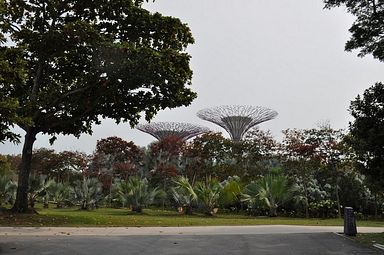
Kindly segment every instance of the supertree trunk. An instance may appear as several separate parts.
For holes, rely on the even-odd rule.
[[[277,116],[277,112],[268,108],[257,106],[229,105],[217,106],[219,107],[208,108],[200,110],[197,114],[198,117],[204,120],[209,121],[218,125],[225,129],[229,134],[233,141],[240,141],[248,130],[253,127],[263,122],[273,119]]]

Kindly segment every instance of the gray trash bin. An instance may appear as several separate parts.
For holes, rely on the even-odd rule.
[[[345,207],[344,210],[344,234],[350,236],[356,236],[357,232],[356,221],[352,207]]]

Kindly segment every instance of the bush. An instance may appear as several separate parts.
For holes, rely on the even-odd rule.
[[[327,200],[322,200],[318,202],[313,202],[309,203],[309,211],[312,217],[323,218],[329,217],[333,217],[337,216],[338,213],[337,204],[336,202],[329,199],[325,199]]]

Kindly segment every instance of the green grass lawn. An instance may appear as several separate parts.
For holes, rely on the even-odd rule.
[[[279,217],[272,218],[268,217],[255,217],[238,214],[218,214],[212,217],[207,216],[200,214],[195,214],[191,216],[181,215],[174,211],[157,209],[145,209],[142,214],[133,213],[126,209],[101,208],[91,211],[81,211],[76,208],[59,209],[53,208],[45,209],[37,208],[38,214],[32,215],[0,215],[0,226],[70,226],[74,227],[123,226],[196,226],[241,225],[307,225],[330,226],[342,226],[344,222],[340,219],[315,219]],[[384,221],[358,221],[358,226],[384,226]]]
[[[373,243],[374,245],[375,243],[384,245],[384,233],[358,233],[356,237],[352,237],[352,239],[362,244],[367,246],[372,247]]]

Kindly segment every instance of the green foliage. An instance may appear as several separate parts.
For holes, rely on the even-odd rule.
[[[30,177],[29,182],[29,186],[28,195],[29,205],[33,208],[35,204],[38,197],[42,197],[46,195],[49,187],[54,181],[47,178],[48,177],[44,175],[40,175],[38,176],[34,176]]]
[[[340,191],[341,205],[346,206],[353,207],[355,211],[365,215],[374,214],[373,208],[374,202],[374,196],[371,191],[368,187],[369,183],[367,182],[365,177],[360,173],[356,171],[350,171],[345,173],[343,177],[340,181]]]
[[[192,72],[189,67],[189,55],[183,50],[194,41],[189,28],[177,18],[163,16],[158,13],[153,14],[130,0],[122,1],[118,0],[108,1],[99,0],[90,2],[81,2],[72,0],[63,2],[51,1],[34,4],[28,1],[5,1],[1,10],[2,20],[0,30],[2,34],[8,33],[12,44],[4,44],[0,47],[1,83],[0,98],[4,109],[10,109],[10,114],[20,117],[30,118],[33,124],[26,124],[11,116],[3,115],[2,124],[16,124],[25,129],[32,126],[35,131],[54,135],[58,133],[79,135],[83,132],[91,133],[91,123],[99,123],[98,116],[112,118],[118,121],[129,121],[132,125],[136,124],[143,110],[147,120],[151,119],[159,109],[171,108],[189,104],[197,96],[189,89],[184,87],[191,79]]]
[[[360,49],[359,56],[364,56],[371,53],[373,56],[381,61],[384,61],[384,44],[383,40],[384,32],[384,4],[382,0],[361,1],[351,0],[324,0],[325,6],[327,8],[332,8],[341,6],[345,6],[347,11],[356,17],[356,19],[349,30],[352,35],[348,42],[346,43],[345,50],[350,51],[356,49]]]
[[[261,206],[261,202],[259,194],[259,187],[254,181],[245,186],[242,195],[242,201],[247,203],[250,210],[252,214],[255,214],[256,210]]]
[[[79,204],[80,204],[82,210],[91,210],[97,208],[103,198],[102,195],[102,190],[101,183],[95,178],[86,178],[82,180],[83,181],[77,180],[74,184],[74,188],[75,196],[74,200]]]
[[[333,217],[338,214],[337,204],[336,202],[328,199],[324,200],[322,200],[318,202],[313,202],[309,203],[309,209],[313,217],[319,217],[324,218],[329,217]]]
[[[20,107],[17,99],[13,98],[8,98],[3,96],[0,90],[0,143],[4,143],[5,139],[15,143],[20,143],[20,135],[12,132],[10,128],[13,128],[15,123],[27,124],[29,119],[27,118],[20,117],[17,112]],[[4,78],[0,72],[0,84]],[[0,63],[1,61],[1,55],[0,57]],[[0,67],[1,69],[1,62]]]
[[[144,207],[153,203],[156,197],[160,194],[160,190],[156,188],[151,188],[146,178],[142,179],[136,176],[132,176],[127,180],[120,180],[116,185],[117,193],[123,203],[124,207],[128,205],[132,206],[132,210],[140,213]]]
[[[350,133],[346,140],[351,146],[356,154],[357,159],[359,163],[359,169],[367,178],[375,192],[380,191],[384,191],[384,184],[382,181],[384,178],[384,110],[384,84],[380,83],[376,83],[375,85],[365,90],[364,94],[361,96],[357,96],[355,100],[351,102],[350,111],[355,120],[350,125]]]
[[[115,169],[107,182],[113,188],[106,190],[109,194],[106,206],[123,207],[132,207],[134,211],[140,211],[149,204],[160,206],[176,205],[188,215],[197,208],[209,215],[214,214],[217,208],[242,211],[245,202],[253,215],[273,215],[277,214],[302,216],[333,217],[342,207],[351,206],[365,217],[373,215],[376,207],[378,214],[382,209],[382,199],[379,189],[375,189],[365,176],[355,171],[358,158],[342,140],[343,132],[331,129],[327,125],[319,128],[300,130],[295,129],[286,131],[283,143],[277,147],[281,156],[273,155],[273,150],[266,150],[255,157],[249,157],[252,153],[251,147],[257,148],[256,139],[234,145],[228,141],[221,139],[219,134],[199,137],[183,146],[174,143],[170,140],[152,147],[159,153],[147,150],[139,164],[139,168],[145,169],[146,184],[142,185],[137,182],[129,181],[132,175],[123,175]],[[80,166],[81,172],[97,177],[104,182],[100,174],[103,168],[109,166],[114,167],[124,161],[140,155],[133,155],[143,150],[131,150],[122,139],[114,137],[103,140],[104,145],[99,147],[97,151],[108,159],[107,165],[96,164],[95,153],[93,158],[84,156],[79,157],[81,165],[69,159],[77,159],[76,153],[67,152],[63,154],[44,149],[34,151],[32,163],[32,173],[37,174],[41,172],[50,174],[50,178],[61,180],[68,180],[62,173]],[[44,198],[44,203],[48,204],[48,200],[60,206],[70,204],[71,191],[59,188],[52,184],[43,192],[35,192],[35,202],[40,197]],[[258,167],[268,156],[271,152],[271,166],[260,169],[254,179],[249,173],[243,174],[244,167],[243,163],[252,158],[248,163]],[[0,163],[7,169],[15,167],[20,161],[19,157],[0,157]],[[168,197],[160,198],[161,193],[154,197],[145,193],[151,193],[151,187],[161,186],[165,187]],[[295,203],[285,203],[286,199],[282,194],[288,194]],[[232,171],[243,173],[242,177],[226,175]],[[158,170],[162,171],[164,183],[159,181],[159,176],[154,173]],[[283,175],[286,183],[270,180]],[[288,187],[288,192],[281,192],[277,187]],[[183,173],[188,173],[193,179],[184,177]],[[210,160],[205,153],[216,156]],[[332,208],[328,207],[329,203],[324,201],[332,201]],[[169,170],[166,164],[176,167]],[[249,185],[249,179],[257,180]],[[99,194],[99,200],[107,194]],[[348,134],[347,141],[351,140],[352,136]],[[214,175],[213,180],[209,175],[210,171]],[[161,166],[155,162],[165,162]],[[172,179],[170,173],[177,176]],[[77,182],[75,187],[82,187]],[[97,207],[94,203],[89,208]],[[114,177],[121,177],[118,181]],[[215,141],[209,141],[210,137]],[[225,148],[224,152],[219,150]],[[337,208],[333,207],[335,202]]]
[[[213,176],[223,181],[228,176],[234,174],[230,171],[236,171],[237,168],[232,164],[236,162],[235,161],[231,153],[232,145],[231,141],[223,137],[221,133],[213,133],[209,132],[197,137],[192,141],[194,142],[188,144],[183,152],[183,156],[189,158],[185,163],[186,175],[194,184],[196,179],[202,179],[208,176]]]
[[[266,175],[259,183],[259,193],[260,199],[264,201],[267,206],[270,210],[270,216],[277,217],[277,208],[291,199],[293,194],[293,191],[288,182],[288,179],[284,176],[278,176]]]
[[[13,181],[6,176],[0,176],[0,206],[1,206],[5,204],[12,204],[15,198],[17,183]]]
[[[12,165],[11,158],[10,156],[0,155],[0,176],[6,176],[11,177],[15,174],[15,170]]]
[[[211,216],[216,213],[215,208],[217,208],[219,203],[220,195],[222,191],[223,187],[222,186],[216,179],[209,178],[204,182],[197,182],[195,186],[195,190],[198,200],[199,203],[203,208],[206,214]]]
[[[58,134],[79,136],[83,133],[92,133],[92,125],[101,123],[101,118],[110,118],[117,122],[128,122],[134,127],[143,114],[149,122],[159,110],[189,105],[197,95],[187,85],[191,85],[192,71],[189,65],[190,57],[186,50],[187,46],[194,42],[190,29],[177,18],[164,16],[159,13],[152,13],[142,7],[143,0],[47,1],[7,0],[1,2],[0,17],[0,141],[7,140],[17,141],[19,136],[11,131],[10,127],[17,125],[26,132],[23,154],[23,167],[19,173],[19,183],[16,201],[12,211],[24,213],[28,209],[27,200],[28,180],[30,172],[30,156],[37,133],[51,135],[50,143],[54,142]]]
[[[243,151],[243,155],[241,155],[242,160],[238,160],[242,165],[244,173],[243,175],[249,180],[257,178],[261,175],[265,175],[270,171],[271,167],[276,167],[276,161],[278,153],[279,144],[272,135],[270,131],[265,131],[260,129],[256,127],[257,128],[253,128],[246,133],[242,145],[244,147]]]
[[[55,203],[57,208],[62,208],[71,205],[73,202],[75,195],[73,187],[68,183],[54,182],[52,182],[47,189],[47,199],[48,199],[54,203]]]
[[[219,202],[223,207],[232,206],[237,204],[240,203],[241,192],[242,190],[242,185],[238,176],[229,176],[226,180],[221,183],[221,184],[223,188],[220,194]]]
[[[181,176],[174,180],[175,187],[172,187],[171,190],[172,197],[173,199],[179,207],[181,207],[185,208],[185,213],[187,214],[191,214],[192,212],[192,203],[197,200],[197,195],[194,190],[188,179],[188,178]]]
[[[339,190],[338,185],[340,177],[347,166],[351,164],[348,154],[345,149],[342,141],[344,134],[342,130],[335,130],[326,125],[322,125],[317,128],[300,130],[301,129],[289,129],[283,131],[284,135],[282,146],[282,164],[291,179],[294,180],[299,188],[295,200],[304,207],[305,215],[309,218],[309,213],[308,209],[311,198],[310,185],[314,184],[313,180],[318,180],[327,178],[335,187],[334,191],[335,195],[335,199],[338,203],[338,206],[341,206],[338,192]]]
[[[276,217],[278,207],[288,201],[292,198],[292,189],[290,186],[286,177],[282,175],[267,175],[257,181],[249,184],[245,187],[243,197],[243,201],[248,203],[252,207],[256,207],[261,200],[270,211],[269,215],[272,217]]]
[[[313,205],[325,200],[329,200],[329,199],[333,198],[332,193],[333,189],[331,185],[326,183],[323,187],[314,176],[310,176],[305,185],[303,180],[297,177],[292,179],[293,183],[292,187],[293,193],[294,208],[295,208],[297,214],[300,215],[302,211],[307,209],[308,214],[307,217],[314,216],[314,212],[311,208],[311,204]]]

